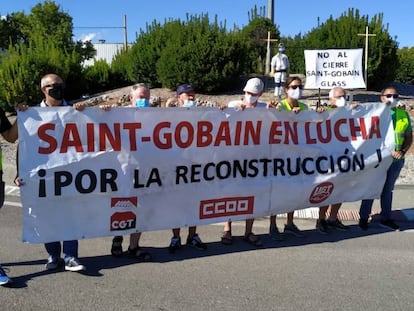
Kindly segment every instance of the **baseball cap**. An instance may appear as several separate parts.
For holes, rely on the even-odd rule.
[[[262,92],[264,88],[264,84],[262,80],[258,78],[252,78],[248,80],[243,90],[244,92],[248,92],[254,94],[258,94]]]
[[[194,87],[193,89],[192,85],[188,84],[183,84],[179,86],[178,87],[176,91],[176,94],[179,95],[183,93],[193,93],[194,91]]]

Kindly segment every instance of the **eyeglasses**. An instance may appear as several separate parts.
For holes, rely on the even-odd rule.
[[[52,83],[54,84],[50,84],[43,86],[47,88],[52,87],[64,87],[64,83]]]
[[[387,98],[397,98],[400,96],[397,94],[386,94],[382,95],[385,96]]]
[[[296,89],[299,87],[299,89],[303,89],[303,85],[292,85],[288,86],[289,88]]]
[[[344,98],[345,100],[349,100],[349,96],[345,95],[340,95],[338,96],[334,96],[335,100],[336,99]]]

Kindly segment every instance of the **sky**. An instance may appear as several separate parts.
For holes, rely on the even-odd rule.
[[[90,40],[94,43],[104,40],[108,43],[124,43],[124,16],[126,16],[126,29],[128,43],[133,43],[141,28],[145,30],[147,23],[151,24],[154,19],[162,24],[166,18],[186,20],[186,13],[192,15],[207,14],[212,22],[217,15],[218,21],[225,22],[229,29],[234,25],[241,27],[246,26],[249,21],[248,13],[254,6],[267,8],[268,0],[151,0],[147,1],[139,0],[102,0],[98,1],[56,0],[55,3],[59,5],[63,11],[69,14],[73,20],[74,40]],[[331,16],[335,19],[347,12],[349,8],[359,9],[360,16],[367,14],[370,20],[374,15],[383,13],[383,25],[388,28],[389,35],[398,42],[400,47],[414,47],[414,32],[410,31],[414,10],[414,2],[409,0],[396,0],[392,1],[378,0],[306,0],[284,1],[274,0],[274,22],[278,27],[282,36],[293,36],[300,33],[305,34],[325,21]],[[13,12],[19,12],[23,11],[28,15],[33,6],[42,1],[36,0],[0,0],[0,15],[4,16]]]

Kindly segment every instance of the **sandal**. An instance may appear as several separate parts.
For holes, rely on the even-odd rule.
[[[233,240],[232,236],[231,231],[224,231],[222,236],[221,239],[221,243],[225,245],[229,245],[233,244]]]
[[[112,256],[117,257],[121,257],[123,254],[122,246],[123,238],[122,236],[115,236],[112,241],[111,252]]]
[[[251,232],[246,236],[244,236],[243,240],[250,244],[254,246],[262,246],[262,241],[259,236],[256,235],[252,232]]]
[[[140,247],[135,247],[137,248],[132,249],[129,247],[126,253],[129,256],[133,258],[135,258],[139,261],[144,262],[148,262],[152,261],[152,256],[149,252],[145,251]]]

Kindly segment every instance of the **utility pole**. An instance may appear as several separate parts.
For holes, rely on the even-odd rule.
[[[270,72],[271,53],[270,44],[271,39],[270,38],[270,32],[268,32],[267,45],[266,59],[265,70],[265,74],[269,74]],[[273,25],[274,23],[274,0],[268,0],[268,17],[272,23]]]
[[[125,52],[128,48],[127,35],[127,18],[125,14],[124,16],[124,28],[123,26],[124,30],[124,46]]]
[[[368,26],[366,26],[366,30],[364,34],[360,34],[359,32],[358,36],[365,36],[365,60],[364,77],[366,85],[366,90],[368,86],[367,74],[368,64],[368,50],[369,36],[376,36],[376,34],[370,34],[368,28]]]

